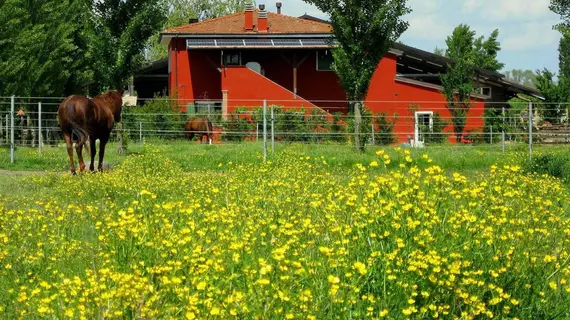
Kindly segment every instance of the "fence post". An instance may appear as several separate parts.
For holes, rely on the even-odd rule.
[[[271,105],[271,135],[272,151],[274,154],[275,150],[275,140],[274,129],[275,125],[274,110],[274,105]]]
[[[142,130],[142,121],[139,121],[139,140],[142,144],[143,141]]]
[[[14,159],[15,137],[14,126],[15,128],[14,118],[15,100],[15,96],[11,96],[11,109],[10,113],[11,123],[11,131],[10,156],[11,164],[14,164]]]
[[[372,117],[371,129],[372,145],[375,145],[375,128],[374,117]]]
[[[530,161],[532,161],[532,157],[533,139],[533,106],[532,102],[529,102],[529,111],[528,115],[529,129],[529,157]]]
[[[43,143],[42,134],[42,103],[40,102],[38,102],[38,146],[40,156],[42,153],[42,141]]]
[[[493,127],[491,124],[490,131],[490,143],[492,146],[493,142]]]
[[[256,123],[256,141],[255,139],[256,143],[259,139],[259,123]]]
[[[506,137],[505,128],[505,108],[503,105],[502,110],[502,118],[503,122],[502,127],[502,152],[505,153],[505,141]]]
[[[267,160],[267,102],[268,101],[264,100],[263,105],[263,144],[264,162],[268,161]]]

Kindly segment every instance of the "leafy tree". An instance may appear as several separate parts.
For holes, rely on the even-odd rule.
[[[474,88],[472,83],[475,76],[474,69],[477,67],[496,71],[501,69],[505,66],[497,60],[497,55],[501,48],[497,39],[499,34],[498,30],[493,31],[487,39],[482,36],[475,39],[476,33],[468,25],[462,24],[455,28],[452,34],[446,40],[447,47],[446,52],[446,56],[454,60],[453,64],[448,65],[448,72],[440,77],[444,88],[443,93],[447,101],[447,106],[452,116],[452,121],[457,142],[461,141],[466,122],[467,113],[470,108],[470,101]]]
[[[498,29],[495,29],[491,34],[487,40],[482,36],[476,39],[473,46],[474,54],[473,56],[474,60],[474,65],[477,67],[494,71],[500,70],[504,67],[504,63],[499,62],[497,58],[498,54],[501,49],[500,44],[497,39],[498,39],[499,33]]]
[[[474,38],[476,34],[468,25],[462,24],[455,28],[451,35],[447,37],[446,42],[447,47],[446,49],[445,56],[451,59],[458,60],[466,60],[470,62],[474,62],[474,46],[475,42]]]
[[[443,93],[447,102],[447,107],[452,116],[453,127],[457,142],[461,142],[466,122],[466,117],[470,107],[470,101],[473,90],[472,79],[473,81],[473,66],[469,60],[465,59],[457,59],[453,66],[448,66],[448,72],[440,77],[444,88]]]
[[[531,87],[535,87],[535,82],[537,75],[534,71],[530,70],[514,69],[513,70],[507,71],[504,73],[507,80],[527,86]]]
[[[33,0],[29,1],[7,0],[0,2],[0,66],[0,95],[41,96],[62,96],[69,93],[79,91],[80,85],[85,82],[88,77],[85,55],[84,22],[86,17],[82,2],[75,0]]]
[[[123,87],[130,76],[143,62],[142,54],[145,48],[147,39],[160,29],[165,19],[165,7],[161,0],[88,0],[90,4],[92,23],[89,39],[90,53],[93,58],[94,79],[97,86],[96,90],[101,91],[106,88],[118,88]]]
[[[558,83],[555,79],[555,74],[545,68],[543,71],[537,71],[536,86],[540,91],[542,96],[544,97],[544,101],[537,105],[539,113],[540,113],[544,121],[545,121],[555,124],[560,122],[563,112],[564,111],[560,104],[569,101],[570,95],[567,89],[568,87],[568,79],[563,76],[559,78]]]
[[[244,9],[247,0],[162,0],[168,11],[167,18],[161,27],[161,31],[187,24],[191,18],[206,19],[214,18],[238,12]],[[148,45],[147,59],[153,61],[168,58],[168,48],[158,43],[159,36],[160,32],[156,32],[149,40]]]
[[[377,67],[379,62],[392,45],[408,27],[408,22],[402,20],[402,16],[412,12],[406,5],[407,0],[304,0],[329,15],[333,30],[338,45],[332,52],[334,60],[333,69],[337,74],[350,100],[357,101],[363,101],[367,93],[371,79]],[[364,141],[369,137],[361,134],[362,127],[360,124],[364,107],[361,103],[357,103],[354,110],[355,114],[355,144],[358,151],[364,151],[365,147]]]
[[[445,49],[437,47],[434,50],[434,54],[442,56],[445,56]]]

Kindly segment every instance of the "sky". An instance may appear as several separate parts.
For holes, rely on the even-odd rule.
[[[558,43],[560,38],[559,33],[551,28],[559,21],[559,17],[548,9],[550,0],[408,0],[408,4],[414,12],[405,17],[410,26],[400,39],[405,44],[431,52],[437,47],[445,48],[445,40],[457,25],[463,23],[468,25],[477,32],[477,36],[483,35],[487,38],[494,29],[499,29],[499,38],[502,48],[498,59],[506,65],[503,71],[514,69],[529,69],[533,70],[546,68],[558,72]],[[324,14],[314,7],[300,0],[281,0],[283,4],[283,14],[294,16],[300,16],[306,13],[321,18],[328,18]],[[269,11],[276,11],[274,3],[265,2]]]

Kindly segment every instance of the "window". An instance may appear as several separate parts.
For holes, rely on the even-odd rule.
[[[477,92],[482,95],[487,96],[491,96],[492,92],[492,91],[491,87],[481,87],[479,88],[478,88]]]
[[[228,52],[223,52],[222,61],[223,65],[226,66],[238,66],[242,65],[241,52],[234,52],[230,51]]]
[[[334,61],[332,54],[329,50],[319,50],[321,51],[317,51],[317,70],[320,71],[332,71],[332,65]]]

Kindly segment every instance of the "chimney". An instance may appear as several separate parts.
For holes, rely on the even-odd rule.
[[[277,14],[281,14],[282,2],[280,1],[279,0],[276,4],[277,10]]]
[[[245,6],[245,30],[248,31],[253,31],[253,19],[254,21],[253,15],[254,11],[254,7],[252,3],[247,3]]]
[[[267,11],[265,11],[265,7],[264,3],[259,5],[258,20],[258,32],[268,32],[268,20]]]

